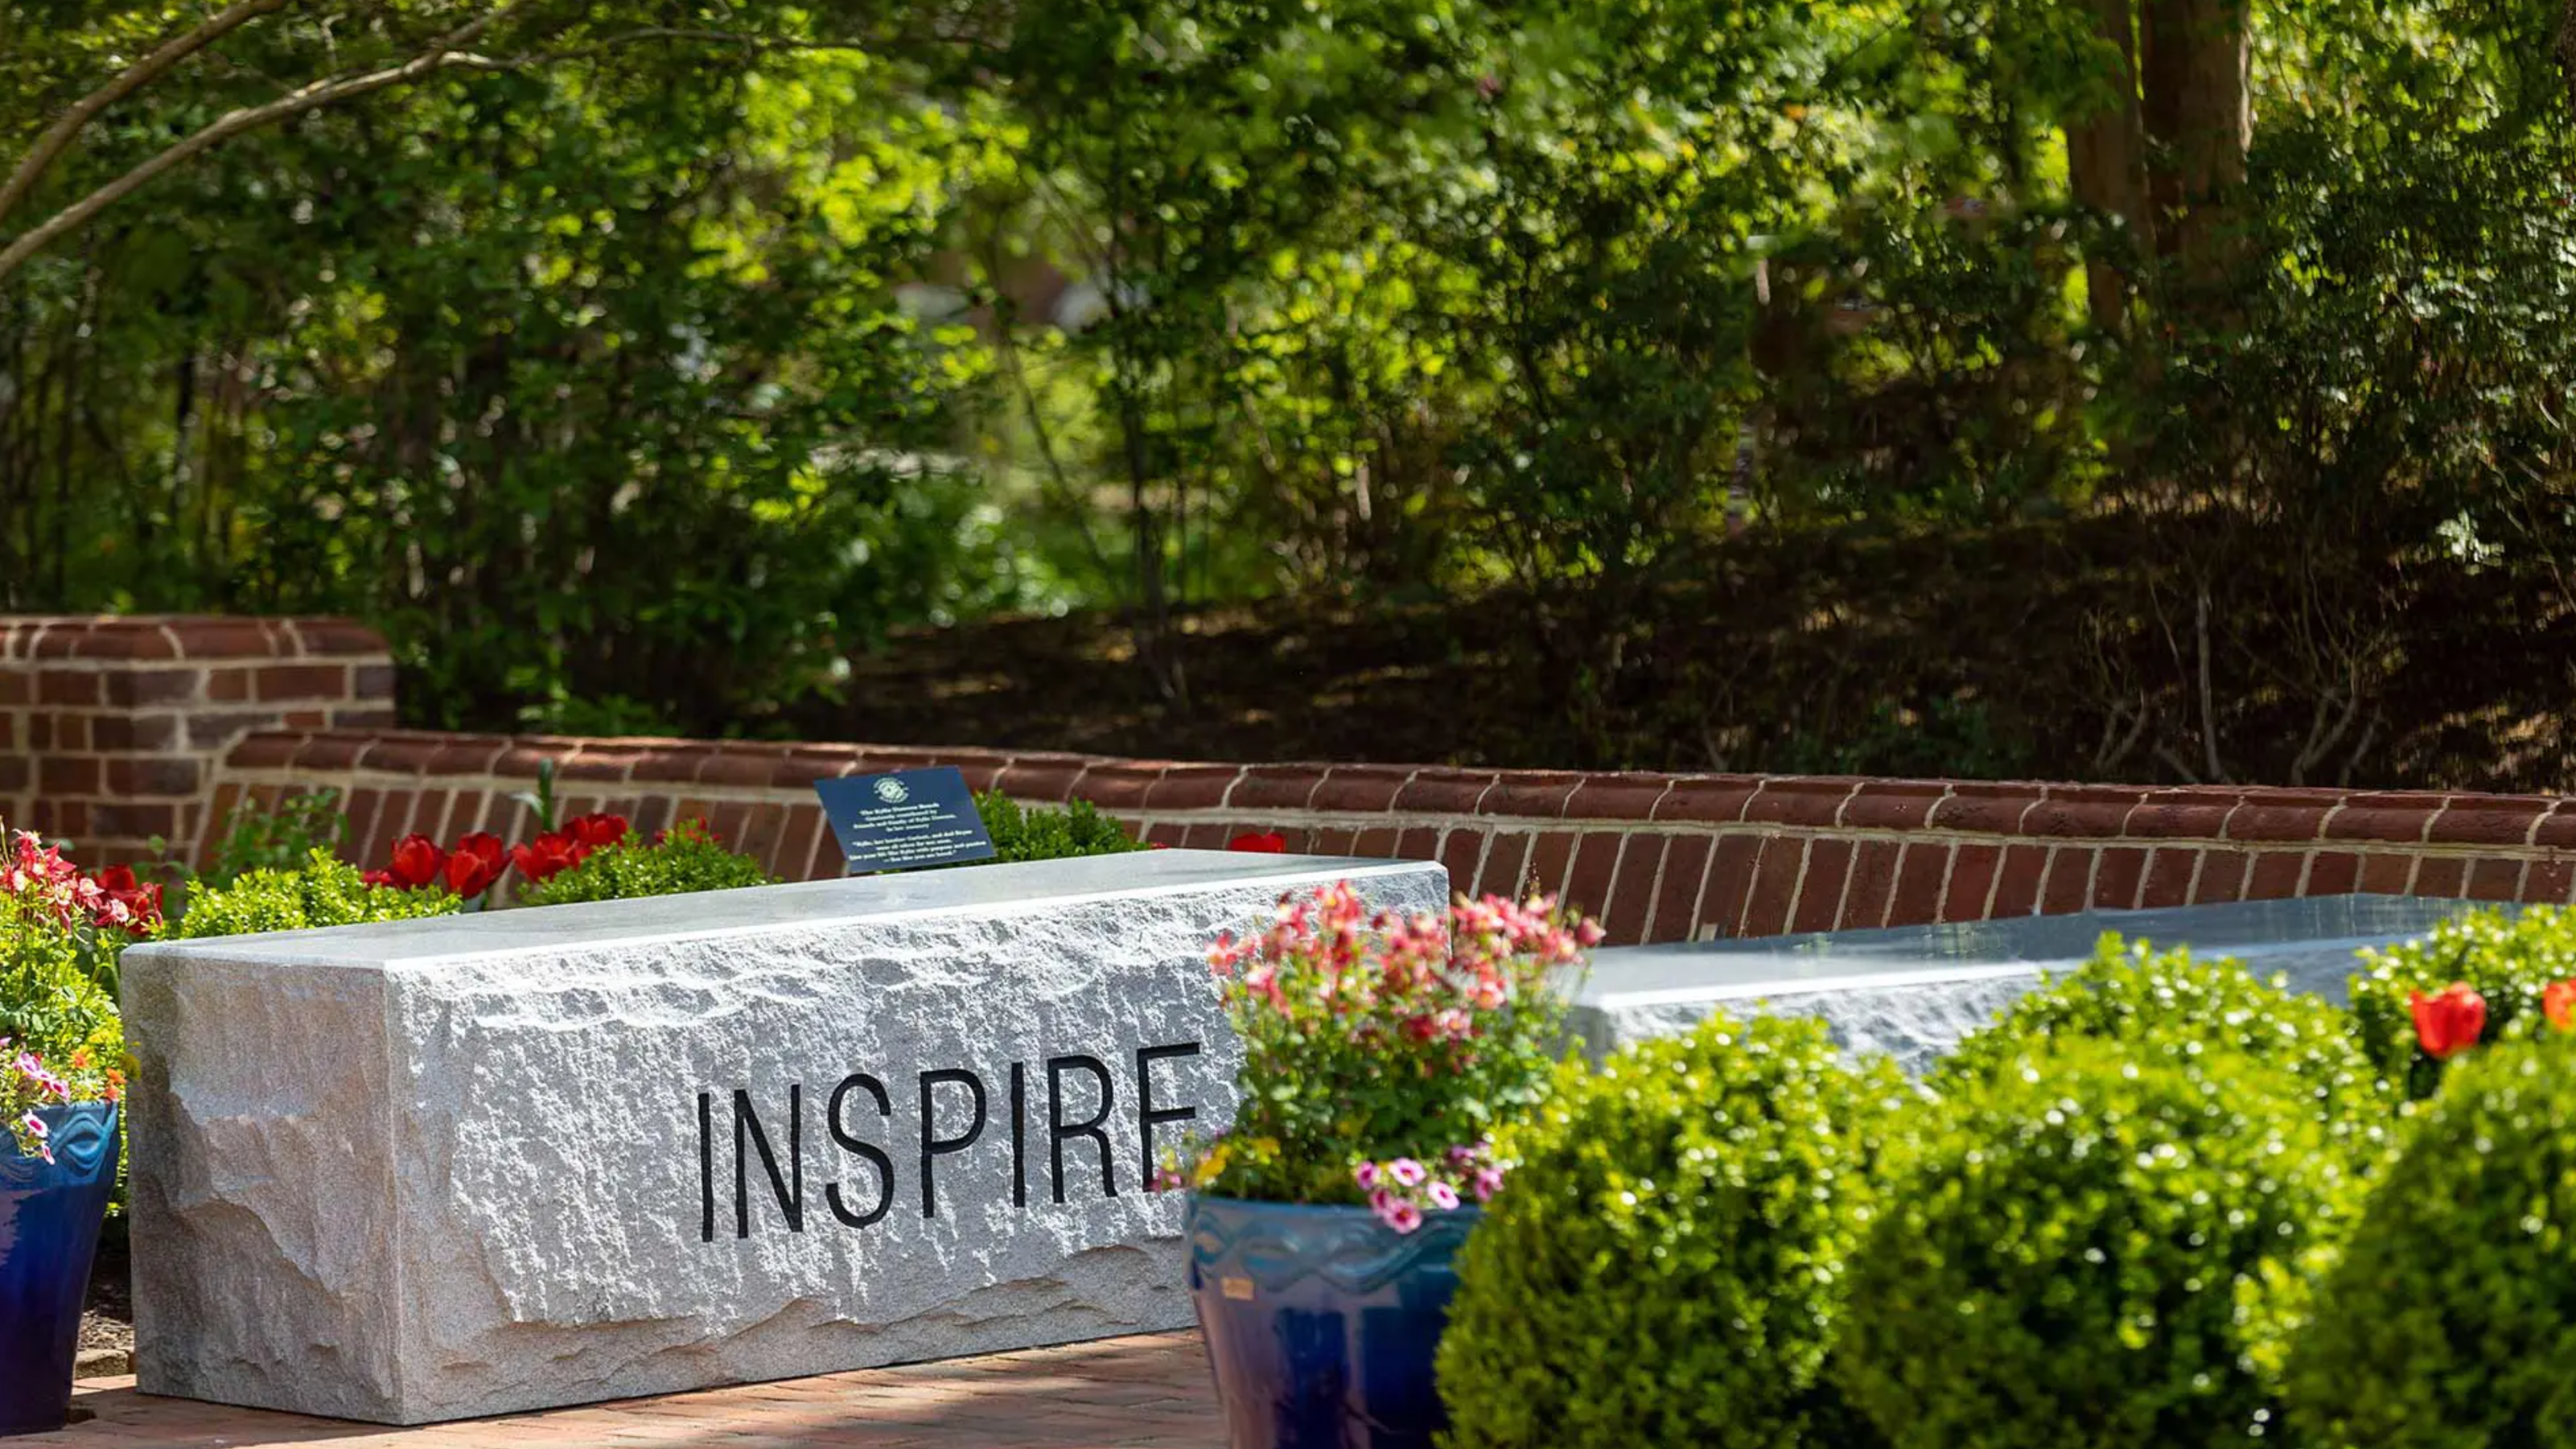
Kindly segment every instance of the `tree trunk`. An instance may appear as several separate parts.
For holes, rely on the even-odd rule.
[[[2559,29],[2555,39],[2554,54],[2566,82],[2571,114],[2576,114],[2576,0],[2563,0]]]
[[[2096,36],[2117,53],[2116,73],[2106,77],[2105,98],[2089,113],[2066,124],[2070,177],[2075,198],[2086,207],[2123,220],[2136,255],[2153,255],[2155,224],[2147,205],[2145,160],[2134,49],[2134,21],[2131,0],[2091,0]],[[2097,256],[2087,263],[2088,307],[2096,324],[2107,331],[2122,331],[2132,285],[2124,270],[2112,259]]]
[[[2251,127],[2249,75],[2250,41],[2247,0],[2145,0],[2141,23],[2142,121],[2155,146],[2148,169],[2148,198],[2157,216],[2157,254],[2174,259],[2185,282],[2212,282],[2226,270],[2228,197],[2243,180]]]

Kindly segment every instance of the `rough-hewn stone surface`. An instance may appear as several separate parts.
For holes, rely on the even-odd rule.
[[[2264,976],[2279,975],[2290,989],[2342,999],[2360,949],[2403,941],[2468,908],[2462,903],[2403,897],[2346,896],[2078,915],[1784,937],[1771,940],[1613,949],[1600,952],[1577,992],[1572,1028],[1595,1058],[1632,1041],[1687,1032],[1716,1011],[1823,1016],[1838,1041],[1851,1050],[1885,1052],[1916,1074],[2043,980],[2076,969],[2105,932],[2241,961]]]
[[[124,962],[127,1015],[139,1060],[132,1167],[139,1379],[147,1391],[403,1424],[1175,1327],[1191,1319],[1178,1265],[1179,1201],[1146,1192],[1139,1049],[1157,1109],[1199,1114],[1154,1125],[1158,1146],[1228,1120],[1237,1057],[1202,961],[1211,934],[1257,921],[1281,892],[1350,877],[1379,904],[1430,908],[1448,893],[1440,867],[1174,851],[136,948]],[[923,1148],[969,1137],[979,1084],[987,1120],[971,1144],[930,1156],[934,1196],[925,1215]]]

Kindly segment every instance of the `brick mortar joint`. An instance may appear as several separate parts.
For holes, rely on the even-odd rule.
[[[2514,800],[2538,822],[2567,802],[2449,792],[2418,792],[2421,801],[2354,806],[2350,795],[2410,792],[2322,791],[2301,787],[2233,786],[2107,787],[2072,781],[1990,782],[1911,777],[1735,776],[1702,773],[1521,770],[1364,762],[1156,760],[1066,752],[1022,752],[990,747],[806,741],[629,740],[612,737],[538,736],[383,730],[349,726],[289,727],[260,730],[256,733],[302,742],[455,744],[529,750],[563,759],[595,751],[634,763],[660,756],[704,759],[712,755],[744,758],[781,757],[802,751],[854,756],[877,754],[975,760],[1027,771],[1167,775],[1175,771],[1232,773],[1222,808],[1231,808],[1231,793],[1259,772],[1266,781],[1308,776],[1316,786],[1336,771],[1401,772],[1398,791],[1430,774],[1483,777],[1478,801],[1535,775],[1552,782],[1570,780],[1569,798],[1584,786],[1662,778],[1657,805],[1687,787],[1714,785],[1745,790],[1748,798],[1779,787],[1848,781],[1836,809],[1837,819],[1876,787],[1899,785],[1922,790],[1930,812],[1960,797],[1962,785],[2023,793],[2016,826],[2035,808],[2049,805],[2113,803],[2068,800],[2060,790],[2135,789],[2148,797],[2117,803],[2124,824],[2140,810],[2224,805],[2224,819],[2272,808],[2315,809],[2266,799],[2266,795],[2337,796],[2321,820],[2353,808],[2418,814],[2427,822],[2473,802]],[[258,702],[226,701],[234,707],[255,708]],[[1512,818],[1614,818],[1574,816]]]
[[[226,668],[358,668],[374,666],[393,667],[395,662],[389,651],[359,654],[279,654],[200,656],[153,658],[0,658],[0,672],[105,673],[164,672]]]
[[[1311,830],[1423,829],[1540,835],[1612,832],[1679,838],[1751,837],[1949,845],[2031,845],[2046,848],[2229,851],[2251,854],[2350,854],[2476,860],[2556,861],[2576,858],[2576,851],[2534,844],[2371,840],[2236,841],[2217,836],[2041,836],[1927,826],[1914,828],[1491,815],[1456,812],[1340,811],[1288,807],[1241,809],[1224,806],[1155,808],[1140,806],[1104,807],[1106,813],[1138,825],[1259,824]],[[208,785],[469,792],[505,795],[534,789],[534,777],[396,772],[370,769],[219,766]],[[558,777],[558,794],[595,796],[648,795],[725,804],[820,805],[809,788],[731,785],[655,779],[587,779]]]

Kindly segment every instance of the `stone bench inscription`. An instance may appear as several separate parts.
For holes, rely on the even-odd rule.
[[[1155,1157],[1187,1132],[1226,1124],[1239,1052],[1203,963],[1213,934],[1257,922],[1281,893],[1350,878],[1375,904],[1434,909],[1449,893],[1439,866],[1170,851],[139,947],[125,956],[123,992],[138,1070],[131,1155],[138,1379],[145,1391],[391,1423],[415,1423],[1178,1327],[1191,1321],[1179,1263],[1180,1198],[1147,1190]]]

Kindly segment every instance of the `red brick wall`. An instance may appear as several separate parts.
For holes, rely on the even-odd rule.
[[[1280,830],[1295,850],[1443,860],[1460,888],[1510,891],[1534,881],[1603,916],[1614,942],[1679,939],[2360,891],[2564,902],[2576,893],[2576,801],[2531,797],[2219,788],[2159,789],[2048,784],[1500,771],[1373,765],[1247,765],[1133,761],[1071,755],[833,745],[511,738],[336,729],[271,729],[248,736],[229,753],[217,782],[217,813],[246,793],[271,802],[289,789],[334,785],[349,800],[355,854],[372,863],[407,830],[449,839],[472,828],[524,835],[523,811],[507,797],[531,787],[539,760],[557,759],[568,809],[617,809],[649,828],[698,814],[787,877],[837,874],[838,859],[809,785],[814,778],[942,763],[960,766],[971,783],[1037,802],[1088,798],[1165,844],[1217,847],[1241,830]]]
[[[260,728],[384,728],[393,724],[393,666],[383,638],[348,621],[157,617],[20,617],[0,619],[0,821],[72,841],[84,865],[144,859],[152,836],[185,843],[200,836],[217,762],[245,735]]]

